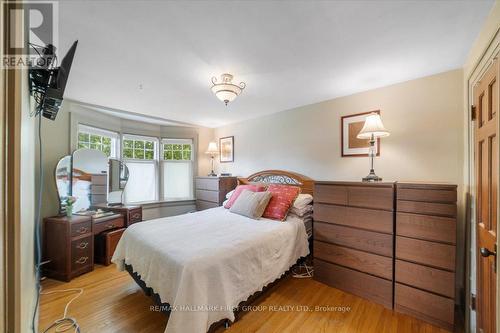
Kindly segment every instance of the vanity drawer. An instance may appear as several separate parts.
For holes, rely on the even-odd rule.
[[[98,234],[104,231],[124,227],[124,220],[123,215],[119,217],[105,220],[101,221],[95,221],[94,226],[94,234]]]
[[[87,237],[75,240],[74,239],[71,243],[71,252],[73,257],[76,256],[78,257],[83,256],[87,256],[91,254],[92,252],[92,244],[93,236],[89,236]]]
[[[137,208],[129,211],[129,221],[128,219],[129,225],[130,225],[137,222],[141,222],[142,220],[142,208]]]
[[[455,246],[427,241],[420,240],[397,236],[396,239],[396,258],[406,260],[412,262],[453,271],[455,270]]]
[[[377,276],[390,280],[392,280],[392,258],[377,255],[344,247],[318,241],[314,241],[314,254],[316,258],[329,262]]]
[[[93,265],[93,250],[91,244],[92,239],[86,238],[89,245],[83,249],[76,248],[81,241],[72,241],[71,267],[71,271],[78,271],[84,269]]]
[[[120,239],[126,228],[125,228],[104,232],[96,236],[95,257],[95,261],[100,264],[106,265],[110,265],[112,257]]]
[[[357,229],[349,227],[340,226],[332,224],[315,221],[314,226],[314,239],[365,251],[381,255],[392,257],[393,253],[393,236],[389,234],[385,234]]]
[[[316,184],[314,188],[314,198],[315,202],[322,203],[327,203],[341,205],[347,205],[348,200],[348,196],[347,187],[343,186],[331,185],[322,185]]]
[[[71,238],[76,237],[91,233],[92,229],[92,223],[90,219],[89,220],[84,222],[73,224],[71,226]]]

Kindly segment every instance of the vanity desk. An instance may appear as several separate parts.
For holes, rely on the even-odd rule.
[[[79,275],[92,271],[94,267],[94,262],[105,263],[107,258],[110,260],[118,241],[112,246],[101,248],[98,240],[109,232],[121,231],[120,236],[125,228],[125,220],[122,214],[114,214],[101,217],[84,216],[74,215],[70,217],[66,216],[57,216],[45,218],[43,224],[43,260],[48,262],[42,266],[45,276],[59,280],[68,281]]]

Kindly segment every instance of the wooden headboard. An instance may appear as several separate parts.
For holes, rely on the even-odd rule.
[[[314,181],[310,178],[297,173],[287,171],[279,170],[265,170],[253,174],[245,178],[237,178],[240,184],[256,183],[273,184],[281,184],[299,186],[301,189],[301,193],[308,194],[313,194],[313,187]]]

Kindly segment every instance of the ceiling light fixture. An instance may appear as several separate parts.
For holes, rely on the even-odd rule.
[[[234,100],[242,91],[246,86],[245,82],[240,82],[239,85],[232,83],[233,75],[227,73],[221,74],[220,82],[218,82],[216,77],[212,77],[211,81],[212,81],[213,85],[211,89],[215,96],[225,103],[226,107],[229,102]]]

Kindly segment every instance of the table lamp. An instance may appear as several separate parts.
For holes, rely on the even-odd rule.
[[[217,176],[217,175],[214,171],[214,162],[215,156],[219,153],[218,149],[217,144],[216,142],[210,142],[207,150],[205,153],[211,156],[211,164],[212,168],[211,173],[208,174],[208,176]]]
[[[367,182],[371,182],[382,181],[382,179],[375,174],[374,169],[374,157],[376,153],[375,143],[377,138],[390,136],[390,134],[384,127],[379,114],[375,113],[371,113],[366,119],[363,127],[357,136],[358,139],[369,139],[370,147],[369,146],[370,167],[370,171],[368,175],[361,180]]]

